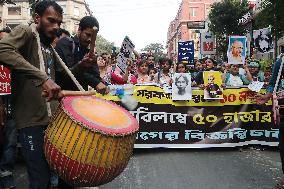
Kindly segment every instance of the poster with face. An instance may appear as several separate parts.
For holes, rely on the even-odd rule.
[[[172,100],[191,100],[192,98],[191,80],[191,74],[189,73],[175,73],[173,77],[172,92]]]
[[[273,38],[272,40],[271,29],[269,28],[263,28],[265,29],[255,30],[253,32],[253,38],[255,47],[259,53],[267,53],[272,52],[274,51]]]
[[[247,40],[246,36],[230,36],[229,39],[229,45],[227,53],[228,61],[229,64],[244,64],[245,62],[246,54],[247,50],[246,48]]]
[[[204,99],[223,99],[223,95],[222,82],[221,73],[217,71],[205,71],[203,72],[204,82],[204,87],[205,85],[204,92]]]
[[[127,66],[127,59],[131,57],[130,56],[133,51],[135,47],[135,46],[130,39],[127,36],[125,37],[123,42],[119,53],[117,59],[117,67],[124,73],[125,73]]]

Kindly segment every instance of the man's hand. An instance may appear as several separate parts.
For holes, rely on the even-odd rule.
[[[48,94],[47,95],[46,97],[48,102],[52,100],[56,100],[59,99],[59,93],[61,90],[60,86],[57,85],[52,79],[48,79],[42,86],[44,91]]]
[[[256,95],[255,100],[257,104],[262,105],[264,104],[271,98],[272,94],[270,93],[268,93],[264,95]]]
[[[97,63],[95,61],[95,55],[93,54],[86,54],[82,60],[80,61],[79,65],[85,68],[89,68],[93,66],[93,64]]]
[[[110,90],[109,87],[108,87],[101,82],[96,86],[96,91],[99,93],[104,95],[109,93]]]

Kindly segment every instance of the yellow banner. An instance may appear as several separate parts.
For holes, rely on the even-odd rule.
[[[134,96],[138,101],[139,103],[162,104],[170,104],[176,106],[215,106],[236,105],[251,104],[255,104],[253,99],[257,93],[249,90],[248,88],[244,88],[224,89],[223,94],[224,99],[218,100],[204,100],[204,90],[192,90],[192,100],[184,101],[173,101],[171,94],[166,94],[162,88],[155,86],[134,86]],[[103,96],[98,94],[97,96],[104,99],[114,101],[120,101],[119,97],[116,96],[106,95]],[[266,104],[271,106],[271,100]],[[259,93],[265,93],[264,89]]]

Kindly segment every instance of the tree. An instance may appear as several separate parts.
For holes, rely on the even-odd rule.
[[[223,0],[225,1],[214,3],[212,6],[212,8],[209,14],[209,27],[210,31],[216,35],[217,49],[217,53],[225,58],[228,44],[228,36],[233,35],[243,35],[247,33],[247,29],[245,25],[241,25],[237,22],[242,18],[242,16],[248,13],[249,9],[247,0],[243,0],[241,3],[240,0]]]
[[[97,36],[96,45],[96,51],[99,55],[100,54],[104,52],[111,53],[112,51],[113,46],[114,48],[114,43],[112,42],[110,42],[100,35]]]
[[[145,51],[154,55],[155,59],[163,55],[163,50],[165,49],[163,45],[164,44],[158,43],[152,43],[148,45],[141,50],[144,51]]]

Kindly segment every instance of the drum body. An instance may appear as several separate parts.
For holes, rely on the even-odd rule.
[[[45,134],[45,144],[44,149],[47,160],[51,168],[64,180],[71,185],[80,187],[97,186],[110,182],[122,172],[127,165],[132,154],[137,131],[139,128],[136,119],[127,111],[115,104],[95,97],[85,97],[67,97],[61,100],[61,104],[53,118]]]

